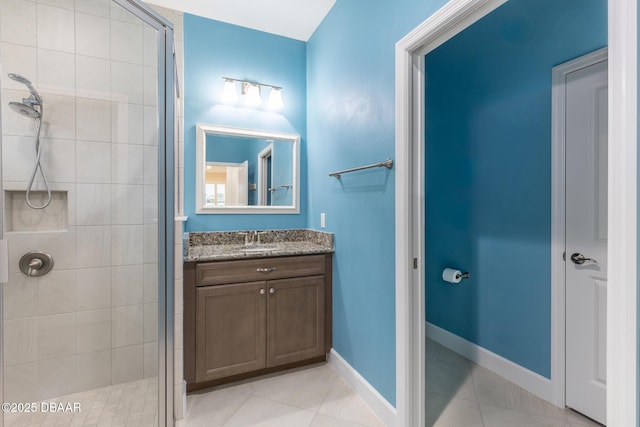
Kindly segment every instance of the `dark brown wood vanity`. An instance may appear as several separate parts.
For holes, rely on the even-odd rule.
[[[331,347],[332,325],[331,297],[332,279],[332,253],[317,253],[316,254],[207,261],[189,261],[184,263],[184,372],[188,391],[199,389],[293,367],[325,360]]]

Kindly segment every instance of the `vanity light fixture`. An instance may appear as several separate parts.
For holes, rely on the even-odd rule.
[[[235,83],[239,82],[241,86],[241,92],[243,96],[243,101],[246,106],[257,107],[262,104],[261,91],[262,87],[270,88],[269,98],[267,102],[267,108],[273,110],[278,110],[283,107],[282,92],[282,88],[277,86],[226,77],[222,77],[225,80],[222,97],[223,102],[231,104],[238,101],[237,91]]]
[[[260,106],[262,102],[260,91],[260,86],[256,84],[246,82],[242,82],[242,93],[245,97],[245,101],[246,105],[254,107]]]
[[[270,109],[274,110],[278,110],[283,107],[282,92],[281,94],[282,89],[278,87],[272,87],[270,93],[267,106]]]
[[[225,80],[222,97],[223,102],[230,104],[237,102],[237,93],[235,83],[233,79],[224,78]]]

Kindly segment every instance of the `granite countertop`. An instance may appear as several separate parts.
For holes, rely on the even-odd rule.
[[[294,230],[270,230],[260,231],[260,244],[255,243],[247,245],[244,244],[244,236],[238,233],[249,232],[253,235],[253,231],[212,232],[201,232],[189,233],[188,243],[183,261],[188,262],[259,258],[284,256],[330,253],[334,252],[334,234],[304,229],[296,229]]]

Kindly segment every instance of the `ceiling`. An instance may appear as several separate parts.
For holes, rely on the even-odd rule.
[[[235,0],[231,1],[215,0],[150,0],[149,2],[165,7],[237,25],[304,41],[308,40],[337,0]]]

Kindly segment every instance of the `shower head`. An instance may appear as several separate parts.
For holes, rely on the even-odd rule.
[[[9,73],[8,76],[12,79],[18,82],[26,85],[31,86],[31,81],[24,77],[20,75],[13,73]]]
[[[35,119],[39,119],[41,116],[40,112],[39,112],[32,107],[26,104],[18,102],[10,102],[9,105],[13,110],[24,116]]]
[[[9,73],[8,76],[13,80],[23,84],[26,85],[30,92],[37,102],[37,103],[41,103],[41,98],[39,94],[36,89],[32,86],[32,84],[30,80],[18,74],[13,73]]]

